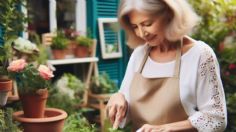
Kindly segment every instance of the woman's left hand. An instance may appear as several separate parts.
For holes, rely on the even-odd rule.
[[[144,124],[141,128],[136,131],[137,132],[171,132],[171,130],[169,126],[167,125],[161,125],[157,126],[159,125],[154,125]]]

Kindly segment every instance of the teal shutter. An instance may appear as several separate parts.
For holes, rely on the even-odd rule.
[[[101,49],[99,39],[98,22],[97,18],[113,18],[117,17],[117,13],[119,2],[119,0],[88,0],[87,3],[87,17],[88,31],[92,31],[92,37],[97,39],[98,41],[97,51],[97,55],[99,58],[98,68],[100,73],[103,72],[107,72],[110,77],[113,80],[120,86],[122,80],[124,75],[128,59],[127,51],[127,47],[124,42],[124,35],[123,31],[121,35],[122,49],[122,56],[121,58],[111,59],[105,59],[107,60],[102,59],[101,54]],[[114,41],[114,39],[117,39],[107,32],[106,36],[107,35],[111,35],[111,37],[108,41]]]
[[[3,30],[1,25],[0,28],[0,46],[3,45]]]

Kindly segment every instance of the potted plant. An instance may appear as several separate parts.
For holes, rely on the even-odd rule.
[[[66,54],[66,49],[68,44],[68,40],[62,32],[58,32],[56,36],[52,38],[52,42],[51,47],[54,59],[64,59]]]
[[[103,72],[105,73],[103,73],[98,76],[93,78],[92,81],[91,85],[91,89],[90,89],[92,93],[97,94],[104,94],[115,93],[118,89],[118,88],[114,81],[110,79],[110,78],[107,73]]]
[[[80,36],[76,38],[76,43],[77,45],[75,51],[75,56],[78,57],[88,57],[91,51],[91,48],[93,44],[93,40],[90,38],[84,36]]]
[[[20,98],[22,102],[24,112],[24,116],[33,118],[42,117],[44,116],[44,112],[47,96],[48,98],[48,92],[47,88],[49,87],[49,80],[53,77],[53,73],[52,72],[47,66],[43,65],[36,66],[32,64],[28,64],[24,59],[18,59],[20,60],[15,60],[10,63],[7,69],[8,69],[11,79],[12,77],[15,81],[16,80]]]
[[[70,56],[74,57],[74,53],[76,46],[76,38],[80,36],[81,33],[72,28],[68,28],[70,29],[65,29],[64,33],[65,32],[66,39],[67,37],[69,41],[68,43],[67,50],[66,54]]]

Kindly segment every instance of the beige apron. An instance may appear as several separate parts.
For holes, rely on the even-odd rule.
[[[159,125],[169,123],[186,120],[188,117],[183,108],[181,102],[180,98],[179,83],[179,73],[181,57],[181,52],[180,48],[177,49],[175,68],[173,77],[157,78],[144,78],[141,74],[146,61],[149,55],[150,47],[147,51],[138,71],[135,74],[131,84],[130,93],[130,111],[131,119],[133,127],[133,130],[137,130],[145,124]],[[182,48],[182,41],[181,46]]]

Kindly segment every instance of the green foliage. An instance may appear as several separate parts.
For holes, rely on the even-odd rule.
[[[74,75],[69,73],[64,73],[66,74],[62,75],[68,78],[68,82],[67,86],[75,91],[83,93],[85,89],[85,86],[83,82]]]
[[[53,37],[52,42],[51,48],[53,49],[57,49],[61,50],[66,49],[69,42],[67,38],[65,36],[63,32],[58,31],[57,34],[57,36]]]
[[[25,6],[24,3],[27,0],[3,0],[5,1],[1,1],[0,6],[0,13],[1,11],[0,18],[0,23],[4,30],[3,39],[5,41],[12,37],[17,36],[18,36],[19,33],[24,30],[24,26],[23,23],[28,21],[24,14],[20,10],[20,5],[23,6]]]
[[[81,100],[77,98],[72,99],[72,98],[69,97],[69,96],[58,92],[58,89],[55,87],[54,87],[49,90],[49,94],[50,96],[48,98],[47,102],[47,106],[50,107],[62,109],[66,111],[69,115],[73,113],[77,110],[75,106],[79,104],[80,104]]]
[[[1,73],[0,75],[7,75],[7,71],[6,68],[8,63],[8,59],[11,58],[11,45],[12,41],[16,38],[21,31],[23,31],[24,27],[23,23],[27,21],[27,19],[24,14],[20,11],[19,5],[25,6],[24,5],[23,3],[27,0],[4,0],[0,2],[0,26],[4,32],[3,31],[2,37],[4,42],[4,46],[0,46],[0,68],[1,66],[0,73]]]
[[[13,122],[12,117],[12,109],[8,108],[6,109],[0,109],[0,131],[3,132],[20,132],[20,131],[17,127]]]
[[[41,77],[39,72],[37,68],[32,64],[28,64],[22,71],[16,72],[9,72],[9,76],[15,80],[17,81],[17,85],[18,87],[19,93],[23,94],[28,93],[35,93],[37,90],[45,88],[49,88],[49,81],[44,79]]]
[[[69,73],[64,73],[61,78],[56,81],[55,86],[58,90],[59,93],[67,95],[71,98],[73,99],[76,98],[80,99],[82,98],[84,93],[86,89],[85,88],[85,84],[79,79],[74,75]]]
[[[63,130],[65,132],[96,132],[95,126],[94,125],[90,125],[88,121],[87,121],[85,117],[83,117],[81,113],[77,113],[70,115],[66,120]]]
[[[127,127],[125,127],[121,129],[122,128],[114,129],[113,130],[112,125],[108,119],[106,119],[104,123],[104,131],[107,132],[131,132],[132,131],[131,126],[131,124],[130,123],[125,126]]]
[[[67,73],[63,74],[54,84],[54,87],[51,88],[49,92],[50,93],[50,97],[48,99],[48,103],[47,103],[49,107],[54,107],[59,108],[64,110],[68,113],[70,114],[75,112],[76,111],[77,111],[76,105],[77,106],[81,103],[82,103],[83,95],[85,88],[84,83],[74,75],[69,73]]]
[[[92,79],[91,90],[94,93],[101,94],[101,93],[105,94],[103,93],[112,93],[116,92],[118,88],[116,84],[115,85],[114,81],[109,78],[108,74],[106,74],[105,72],[99,75],[100,76],[95,77]]]
[[[198,14],[202,17],[202,21],[196,29],[196,31],[193,35],[193,38],[204,41],[210,45],[214,50],[218,58],[220,64],[221,70],[221,77],[223,81],[223,84],[226,95],[227,106],[228,112],[228,125],[226,131],[236,131],[236,113],[235,115],[236,109],[235,104],[236,98],[235,94],[236,92],[236,88],[235,90],[236,84],[235,82],[236,78],[236,21],[236,0],[189,0],[195,9]]]
[[[83,46],[87,47],[91,47],[93,43],[93,40],[90,38],[84,36],[80,36],[76,38],[76,40],[77,44]]]

